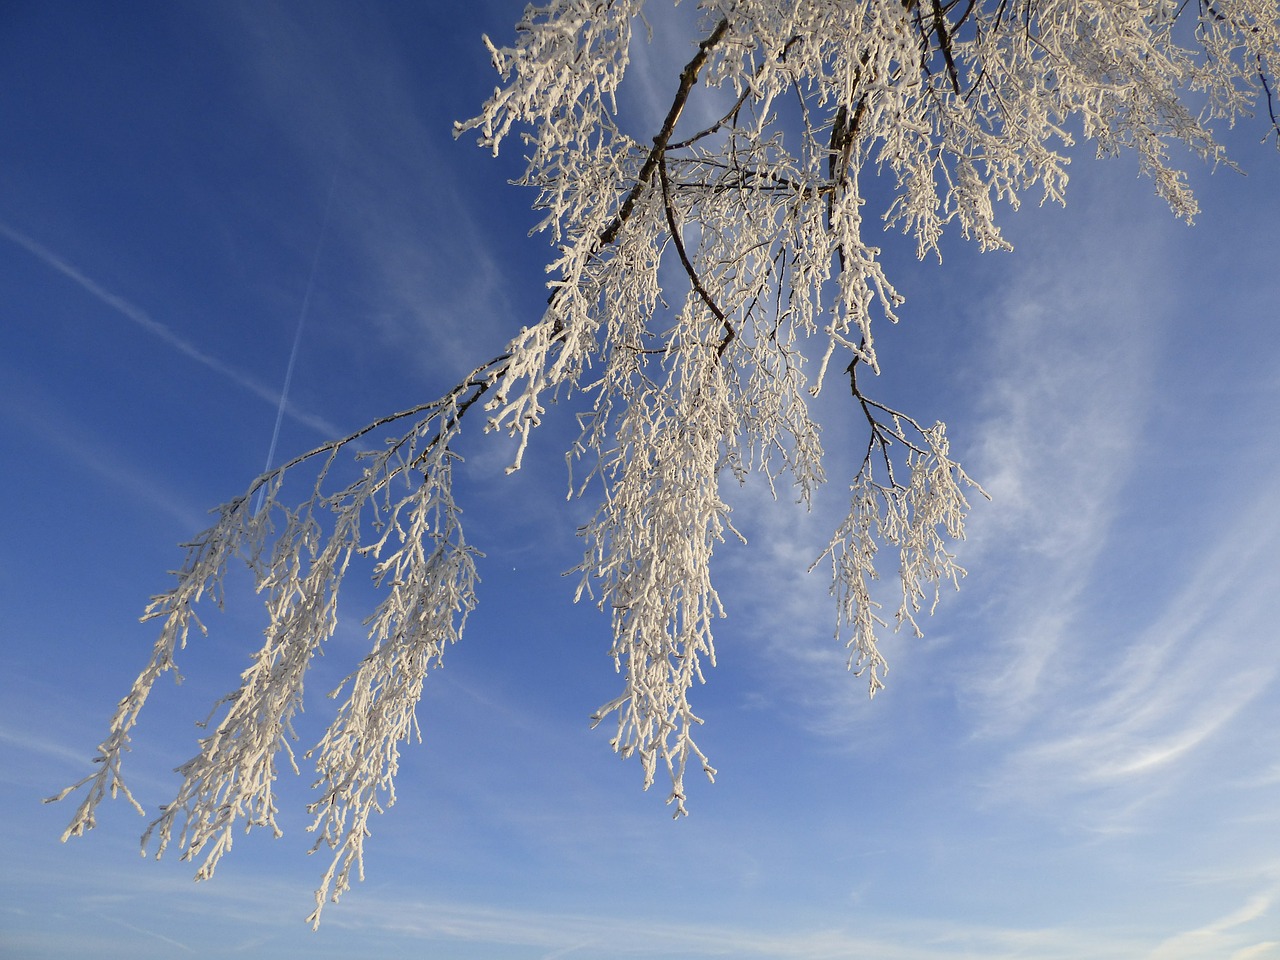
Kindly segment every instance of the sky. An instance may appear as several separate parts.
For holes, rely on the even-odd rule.
[[[886,269],[907,298],[898,327],[881,331],[879,396],[948,427],[958,458],[992,496],[975,504],[959,560],[971,573],[917,638],[887,637],[888,687],[873,700],[845,669],[825,580],[805,573],[843,512],[844,483],[859,443],[827,424],[831,482],[808,513],[751,481],[729,495],[748,545],[726,544],[713,571],[729,614],[716,631],[719,664],[694,696],[717,783],[689,780],[689,817],[678,820],[588,717],[615,692],[607,615],[572,600],[577,527],[592,505],[564,502],[567,410],[536,435],[522,471],[506,477],[510,446],[471,431],[457,489],[480,561],[479,606],[418,709],[425,742],[404,751],[397,804],[373,824],[362,881],[311,930],[305,922],[324,863],[307,856],[307,776],[281,782],[283,838],[242,834],[212,880],[194,884],[192,864],[137,855],[144,821],[121,800],[105,804],[90,836],[59,843],[74,801],[40,802],[85,774],[114,707],[148,657],[154,630],[137,620],[213,507],[243,491],[274,447],[278,461],[385,413],[436,397],[538,315],[548,257],[512,150],[495,159],[450,128],[475,113],[496,82],[480,37],[508,38],[522,3],[42,3],[17,1],[0,8],[0,416],[0,862],[0,957],[23,959],[196,957],[671,958],[1100,958],[1271,960],[1280,957],[1280,400],[1280,157],[1259,124],[1222,133],[1245,174],[1189,163],[1203,210],[1193,228],[1172,217],[1130,159],[1075,155],[1067,208],[1027,206],[1003,220],[1014,252],[982,255],[950,237],[942,263],[918,263],[902,238],[884,237]],[[226,607],[179,658],[185,683],[162,681],[146,706],[125,775],[150,812],[171,796],[204,717],[256,650],[262,611],[247,582],[230,578]],[[668,99],[691,42],[676,18],[657,18],[654,45],[637,47],[623,110],[643,118]],[[373,590],[352,581],[339,628],[317,670],[301,733],[323,729],[326,683],[355,667]]]

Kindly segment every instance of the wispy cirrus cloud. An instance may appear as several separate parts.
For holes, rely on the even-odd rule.
[[[408,360],[428,379],[461,375],[483,360],[475,345],[486,342],[494,349],[539,315],[545,292],[513,306],[506,293],[519,272],[498,249],[484,220],[493,213],[458,176],[458,164],[444,152],[492,165],[491,189],[504,190],[513,168],[497,164],[467,136],[454,143],[451,125],[477,111],[491,81],[478,89],[476,102],[423,101],[417,94],[430,70],[397,55],[403,24],[384,10],[371,9],[354,32],[350,22],[320,12],[301,25],[298,11],[287,5],[257,3],[225,6],[207,12],[210,24],[238,49],[237,66],[254,95],[254,104],[275,127],[299,172],[314,181],[318,219],[322,191],[334,182],[328,261],[342,263],[343,289],[319,290],[318,327],[341,297],[342,322],[328,331],[350,352],[371,352],[371,362],[386,364],[387,355]],[[487,65],[488,57],[476,31],[476,61]]]
[[[126,492],[132,497],[174,520],[185,530],[194,531],[208,524],[207,514],[187,502],[148,473],[121,456],[118,451],[61,410],[40,384],[20,371],[7,369],[0,363],[6,389],[0,389],[0,416],[55,450],[70,462],[75,463],[112,487]]]
[[[1160,308],[1139,292],[1159,286],[1144,282],[1142,262],[1120,269],[1088,254],[1076,256],[1071,271],[1061,268],[1063,250],[1050,248],[1031,256],[1029,264],[1013,274],[994,310],[1000,316],[986,363],[990,373],[972,470],[994,501],[971,522],[966,555],[972,568],[983,573],[982,586],[997,598],[987,619],[998,638],[975,689],[990,732],[1009,733],[1031,717],[1045,697],[1058,689],[1059,663],[1096,559],[1107,547],[1118,502],[1134,465],[1134,453],[1150,402],[1152,315]]]
[[[1053,799],[1096,797],[1101,804],[1086,804],[1092,829],[1108,831],[1134,822],[1146,799],[1169,788],[1211,741],[1220,737],[1275,685],[1276,666],[1265,639],[1273,636],[1280,582],[1269,559],[1280,549],[1280,512],[1273,504],[1280,466],[1272,457],[1271,474],[1231,483],[1229,497],[1201,496],[1197,521],[1169,546],[1144,548],[1152,533],[1132,518],[1149,516],[1135,506],[1182,491],[1169,475],[1184,452],[1159,448],[1154,418],[1170,409],[1164,344],[1188,335],[1184,327],[1199,320],[1182,313],[1183,285],[1191,282],[1162,262],[1166,224],[1141,220],[1118,223],[1097,203],[1078,227],[1046,242],[1030,266],[1015,271],[997,305],[984,417],[975,471],[996,501],[973,525],[970,559],[989,598],[982,615],[991,632],[980,677],[971,684],[968,699],[979,733],[1004,751],[989,786],[993,796],[1031,798],[1059,810]]]
[[[274,406],[281,402],[281,392],[266,386],[242,371],[209,354],[165,324],[155,319],[138,306],[97,282],[63,257],[23,232],[0,221],[0,234],[50,268],[68,279],[102,303],[192,361],[214,372],[236,386]],[[285,415],[327,436],[337,435],[341,432],[338,427],[319,417],[286,404]]]
[[[1157,772],[1187,757],[1193,750],[1226,728],[1252,701],[1275,684],[1277,666],[1268,641],[1273,635],[1280,582],[1268,560],[1280,550],[1280,517],[1272,492],[1280,482],[1278,470],[1254,497],[1239,503],[1236,515],[1209,547],[1191,546],[1203,556],[1190,575],[1170,593],[1170,600],[1156,619],[1134,635],[1104,638],[1113,652],[1093,668],[1103,678],[1084,687],[1088,692],[1060,708],[1033,740],[1012,755],[1012,780],[1067,789],[1115,782]]]
[[[1147,955],[1147,960],[1201,960],[1208,957],[1227,957],[1231,960],[1268,960],[1280,957],[1280,941],[1269,938],[1268,931],[1274,931],[1272,924],[1277,917],[1274,893],[1261,892],[1253,895],[1237,908],[1222,916],[1192,929],[1180,932],[1166,939]]]
[[[27,730],[19,731],[9,727],[0,720],[0,743],[8,749],[17,750],[39,755],[45,759],[61,763],[83,764],[85,756],[83,751],[32,732]]]
[[[379,899],[365,899],[329,921],[345,930],[378,929],[392,932],[407,942],[461,942],[521,946],[541,950],[544,960],[570,956],[624,956],[706,958],[728,956],[774,958],[778,960],[831,960],[848,957],[874,957],[886,960],[947,960],[978,955],[996,960],[1013,957],[1058,960],[1088,956],[1104,960],[1141,956],[1143,938],[1119,931],[1110,936],[1081,933],[1063,928],[1003,928],[977,925],[961,926],[918,920],[871,924],[857,933],[836,923],[820,929],[773,929],[721,922],[676,922],[667,920],[482,907],[467,904]]]

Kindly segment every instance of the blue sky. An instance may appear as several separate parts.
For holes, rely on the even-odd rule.
[[[889,687],[873,701],[844,669],[824,580],[803,574],[844,509],[838,478],[807,515],[751,482],[732,497],[748,547],[726,546],[715,573],[729,614],[717,633],[719,664],[697,696],[717,784],[691,783],[690,818],[672,823],[660,789],[642,793],[638,765],[618,760],[587,717],[615,692],[606,616],[571,602],[576,525],[590,505],[564,503],[566,414],[536,437],[522,473],[503,476],[510,448],[472,432],[457,490],[483,561],[480,606],[419,709],[426,744],[406,751],[398,805],[377,821],[366,850],[368,874],[312,933],[304,922],[323,863],[306,857],[306,777],[285,786],[284,839],[242,836],[212,882],[193,884],[190,864],[138,858],[142,820],[121,801],[103,808],[98,831],[63,846],[57,839],[72,807],[39,802],[79,776],[154,638],[136,619],[212,506],[239,493],[263,465],[304,300],[307,312],[278,447],[282,456],[439,393],[536,315],[547,253],[524,193],[508,184],[520,161],[451,140],[451,122],[471,116],[495,82],[479,36],[507,37],[522,3],[435,4],[8,4],[0,15],[0,445],[6,521],[0,554],[0,957],[116,957],[765,958],[1280,958],[1280,345],[1280,159],[1257,127],[1225,134],[1247,176],[1192,167],[1204,213],[1189,229],[1163,209],[1129,157],[1100,163],[1079,152],[1066,210],[1028,208],[1005,219],[1015,253],[980,256],[953,238],[943,265],[916,263],[906,242],[884,239],[890,274],[908,299],[899,328],[881,332],[881,396],[927,420],[945,418],[965,466],[994,497],[976,506],[961,558],[972,574],[917,639],[888,639]],[[156,689],[127,765],[137,797],[153,809],[170,796],[203,717],[255,650],[261,610],[242,582],[180,661],[187,682]],[[659,26],[657,47],[637,52],[630,115],[644,117],[665,99],[688,47]],[[362,588],[352,581],[345,616],[313,685],[317,695],[360,658]],[[832,477],[847,475],[858,440],[842,446],[838,418],[826,424]],[[301,732],[321,729],[325,703],[318,695]]]

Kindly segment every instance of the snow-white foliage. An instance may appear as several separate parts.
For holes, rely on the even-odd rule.
[[[686,763],[715,774],[692,734],[700,723],[688,696],[714,658],[712,623],[724,614],[710,575],[713,550],[731,526],[720,483],[757,470],[807,503],[824,478],[822,442],[809,405],[838,369],[848,376],[850,416],[867,427],[867,448],[850,486],[851,508],[822,555],[832,563],[837,628],[874,694],[884,673],[872,587],[881,551],[895,553],[902,596],[892,623],[919,632],[918,613],[962,575],[947,545],[962,538],[970,480],[951,457],[943,424],[923,425],[866,395],[858,375],[878,373],[874,320],[895,320],[900,301],[868,236],[881,225],[910,235],[920,256],[935,255],[948,224],[986,249],[1007,247],[994,217],[998,204],[1064,199],[1069,149],[1081,135],[1105,155],[1130,147],[1176,215],[1191,219],[1197,205],[1168,151],[1178,143],[1214,163],[1224,160],[1208,126],[1265,108],[1276,126],[1271,84],[1280,50],[1280,9],[1272,0],[701,0],[702,28],[657,129],[626,131],[616,101],[634,44],[644,42],[643,0],[557,0],[526,10],[511,47],[488,46],[502,82],[476,118],[458,126],[495,153],[518,134],[543,231],[554,246],[546,310],[442,400],[388,418],[261,477],[192,543],[176,584],[147,609],[163,625],[152,659],[119,707],[67,836],[90,829],[100,799],[124,791],[120,760],[153,682],[172,669],[206,591],[221,603],[221,578],[233,557],[248,564],[271,615],[266,641],[235,690],[216,706],[196,756],[181,767],[179,793],[147,831],[163,852],[177,828],[184,857],[203,857],[199,876],[211,874],[239,822],[276,828],[272,787],[281,750],[293,762],[289,741],[308,665],[335,629],[338,588],[352,558],[369,555],[386,597],[369,622],[373,649],[335,695],[347,697],[312,756],[319,771],[312,829],[334,854],[312,914],[348,887],[373,812],[391,804],[400,744],[415,731],[414,710],[427,672],[462,631],[476,574],[451,492],[451,446],[464,415],[483,397],[487,428],[517,436],[516,470],[550,398],[581,397],[580,432],[568,458],[586,465],[572,492],[599,491],[601,506],[586,527],[580,589],[612,614],[612,658],[624,685],[593,719],[616,718],[615,751],[640,758],[646,788],[665,767],[676,814],[684,813]],[[328,468],[360,435],[407,417],[413,426],[376,455],[363,454],[361,477],[331,491]],[[324,461],[310,497],[295,509],[280,500],[281,481],[303,460]],[[873,208],[862,183],[870,175],[887,185],[888,204]],[[248,506],[258,489],[267,492],[260,513]]]

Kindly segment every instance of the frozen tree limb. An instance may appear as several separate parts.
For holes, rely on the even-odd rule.
[[[591,596],[610,617],[620,691],[592,716],[614,722],[613,750],[639,760],[646,789],[664,772],[676,816],[686,813],[686,767],[716,773],[693,735],[702,722],[689,698],[715,660],[712,624],[725,614],[711,578],[712,553],[732,526],[719,484],[757,471],[807,504],[825,479],[822,439],[810,407],[832,371],[848,363],[850,419],[866,428],[867,448],[850,484],[850,508],[816,562],[830,561],[837,630],[874,695],[887,666],[876,639],[888,627],[921,633],[920,615],[965,573],[950,550],[962,538],[972,482],[952,456],[942,422],[929,427],[867,394],[858,373],[879,373],[875,336],[902,304],[864,228],[877,223],[910,236],[919,257],[940,256],[940,236],[950,227],[987,250],[1008,248],[995,219],[1001,203],[1015,209],[1026,195],[1063,203],[1076,129],[1104,155],[1131,150],[1175,215],[1191,220],[1198,206],[1169,149],[1178,144],[1212,164],[1227,161],[1210,128],[1264,108],[1279,134],[1273,93],[1280,48],[1280,6],[1269,0],[704,0],[702,30],[657,130],[628,134],[616,109],[644,0],[552,0],[527,9],[509,48],[485,41],[502,82],[474,119],[456,126],[496,154],[511,133],[522,137],[539,226],[554,247],[546,309],[441,399],[392,415],[261,476],[190,544],[173,588],[153,599],[144,618],[161,624],[153,655],[116,711],[91,774],[58,796],[85,790],[63,839],[91,830],[100,801],[121,794],[142,811],[122,779],[122,759],[150,690],[188,640],[202,598],[220,605],[227,564],[243,561],[268,606],[267,638],[234,689],[215,706],[196,754],[178,769],[183,782],[143,837],[163,852],[173,840],[211,876],[239,824],[278,829],[274,787],[281,755],[294,767],[291,739],[309,665],[335,631],[339,589],[351,564],[367,557],[384,598],[368,621],[371,650],[332,696],[342,701],[326,733],[305,756],[317,764],[311,830],[334,855],[318,889],[312,921],[361,874],[370,816],[393,804],[401,744],[418,733],[414,713],[426,676],[460,634],[474,602],[475,552],[465,541],[452,487],[453,447],[468,411],[483,408],[486,428],[517,436],[516,470],[551,398],[577,397],[579,433],[568,454],[573,495],[598,490],[601,506],[585,526],[578,596]],[[887,619],[872,592],[886,552],[895,554],[899,601]],[[390,426],[403,431],[379,451],[354,454],[359,476],[337,480],[358,440]],[[307,464],[317,472],[308,498],[287,506],[282,484]],[[692,103],[707,101],[716,120],[696,130],[681,128]],[[883,209],[871,209],[863,181],[878,175],[892,195]],[[662,267],[676,261],[678,282],[664,286]]]

